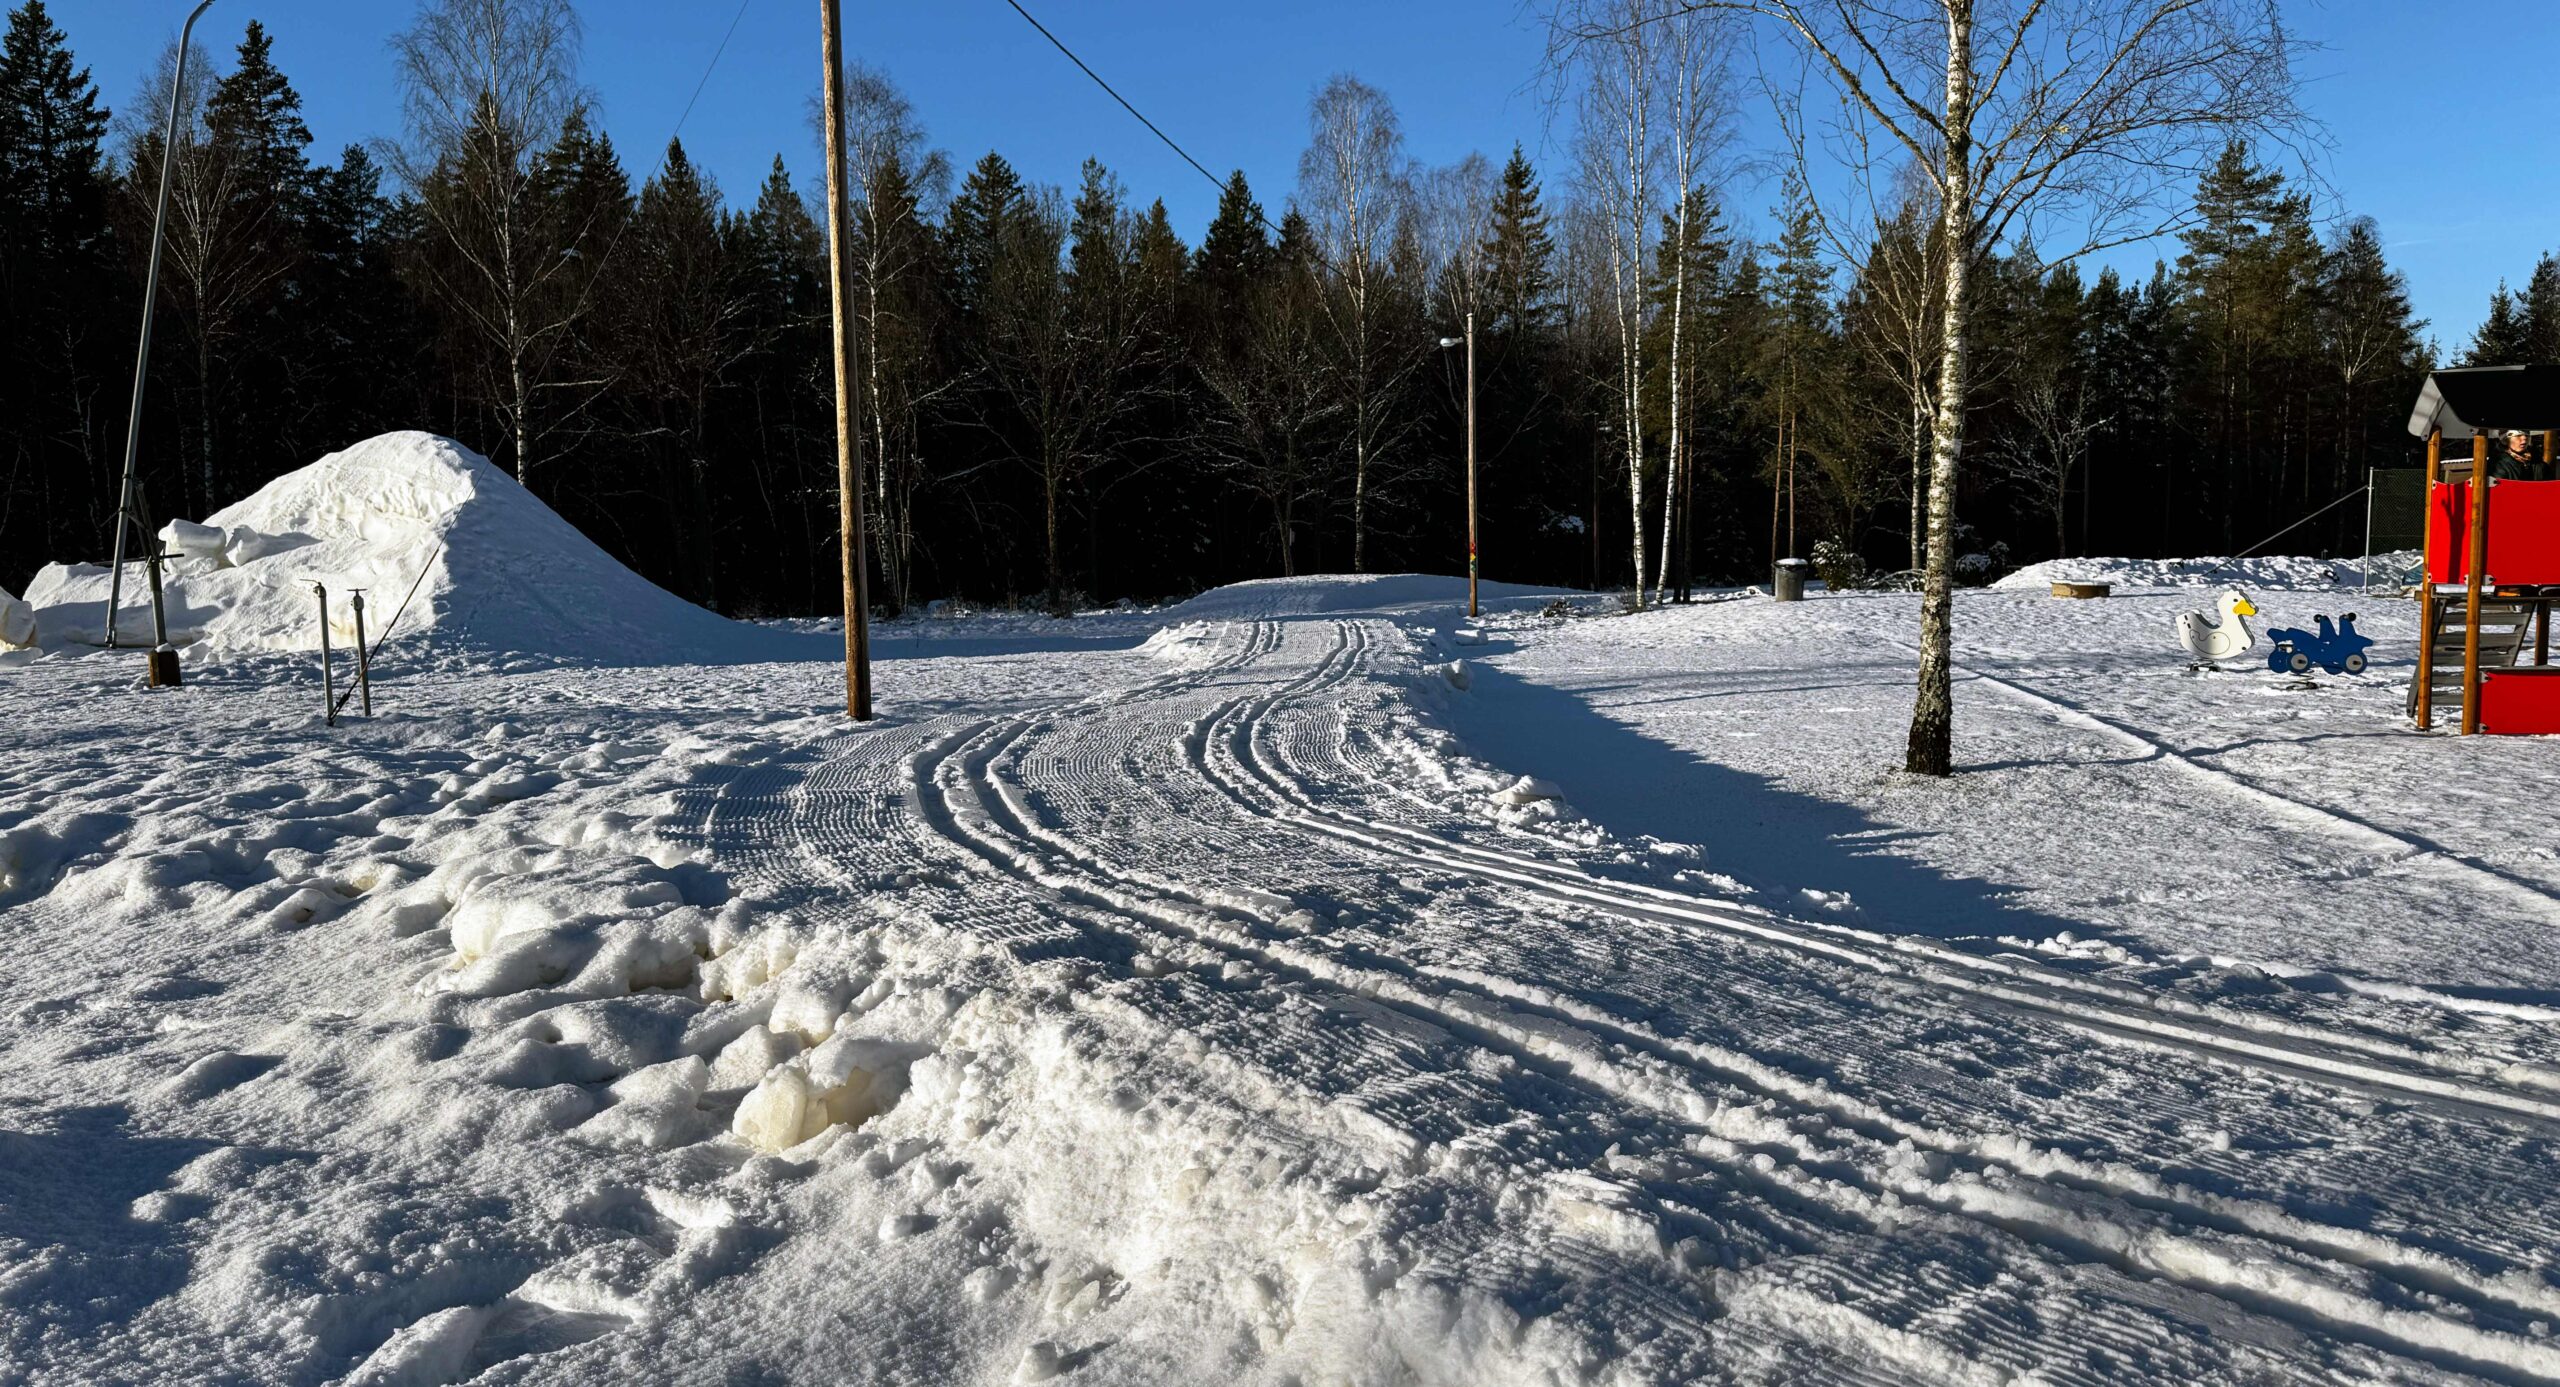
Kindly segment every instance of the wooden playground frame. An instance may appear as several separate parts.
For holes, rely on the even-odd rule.
[[[2511,450],[2515,436],[2539,437],[2539,464],[2548,473],[2560,459],[2560,367],[2496,367],[2441,371],[2430,376],[2409,427],[2426,440],[2427,522],[2422,576],[2419,669],[2412,688],[2411,712],[2418,730],[2432,730],[2440,672],[2451,639],[2447,623],[2458,606],[2461,616],[2460,733],[2560,733],[2560,670],[2549,665],[2551,607],[2560,600],[2560,481],[2494,477],[2493,441],[2519,464],[2536,461]],[[2483,626],[2501,620],[2510,624],[2498,651],[2505,663],[2483,665]],[[2445,441],[2467,435],[2472,446],[2461,476],[2448,474]],[[2522,622],[2532,627],[2532,665],[2522,664]]]

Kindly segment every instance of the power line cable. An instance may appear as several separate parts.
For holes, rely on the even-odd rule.
[[[1004,1],[1063,55],[1116,102],[1223,194],[1228,186],[1135,106],[1026,9],[1020,0]],[[1256,203],[1253,210],[1257,220],[1277,237],[1282,229]],[[1329,259],[1316,247],[1309,248],[1317,261],[1333,269]]]
[[[1130,102],[1016,0],[1006,0],[1007,4],[1063,55],[1122,107],[1215,187],[1223,191],[1225,184]]]
[[[643,190],[663,172],[668,150],[674,145],[753,0],[740,0],[738,7],[691,93],[666,142],[661,144],[656,162],[641,184]],[[603,279],[603,273],[624,234],[637,218],[636,206],[633,213],[620,219],[613,236],[589,273],[571,313],[572,319],[583,313],[586,302]],[[542,360],[547,364],[551,356],[547,350]]]

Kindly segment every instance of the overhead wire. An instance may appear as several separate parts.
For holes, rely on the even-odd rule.
[[[1125,97],[1017,0],[1004,0],[1007,5],[1119,105],[1223,194],[1228,186]],[[1276,236],[1282,234],[1282,228],[1274,223],[1257,203],[1252,206],[1256,219]],[[1317,249],[1309,247],[1316,259],[1331,268],[1329,260]]]
[[[661,144],[656,162],[642,182],[643,189],[664,171],[667,153],[675,144],[753,0],[741,0],[677,119],[667,141]],[[603,252],[587,275],[571,314],[572,319],[583,313],[586,303],[603,279],[603,272],[636,215],[625,215],[619,221]],[[547,364],[550,354],[546,351],[544,359]]]

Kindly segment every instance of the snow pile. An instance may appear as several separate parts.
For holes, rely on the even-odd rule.
[[[500,469],[450,439],[413,431],[379,435],[275,480],[200,524],[175,521],[160,536],[174,559],[164,587],[169,639],[204,656],[317,649],[319,601],[311,585],[326,584],[333,643],[343,647],[355,639],[350,592],[365,590],[369,634],[378,637],[414,586],[395,638],[402,646],[640,664],[685,661],[720,663],[791,658],[825,643],[730,621],[662,590],[621,565]],[[99,565],[47,565],[27,590],[38,637],[46,646],[103,644],[110,574]],[[147,585],[138,565],[125,575],[120,635],[149,632]]]
[[[2326,559],[2298,556],[2269,556],[2236,560],[2210,557],[2174,559],[2070,558],[2050,560],[2026,566],[1989,584],[1997,590],[2043,590],[2054,582],[2106,582],[2122,588],[2211,587],[2275,590],[2362,587],[2368,567],[2377,584],[2390,585],[2420,561],[2416,552],[2373,555],[2369,560],[2353,558]]]

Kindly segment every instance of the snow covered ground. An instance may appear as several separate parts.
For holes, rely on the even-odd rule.
[[[313,656],[235,650],[146,695],[135,655],[65,649],[0,670],[11,747],[0,788],[0,1379],[69,1382],[1665,1383],[2558,1381],[2560,925],[2560,742],[2414,736],[2398,716],[2413,639],[2405,603],[2371,602],[2377,664],[2363,677],[2187,674],[2169,629],[2195,588],[2068,603],[2009,589],[1961,595],[1959,762],[1949,783],[1896,776],[1916,598],[1849,594],[1616,615],[1614,601],[1495,589],[1485,621],[1461,621],[1453,579],[1243,584],[1158,613],[896,623],[881,638],[879,722],[848,726],[826,660],[386,659],[376,718],[321,730]],[[2273,625],[2359,602],[2315,588],[2251,589]]]

